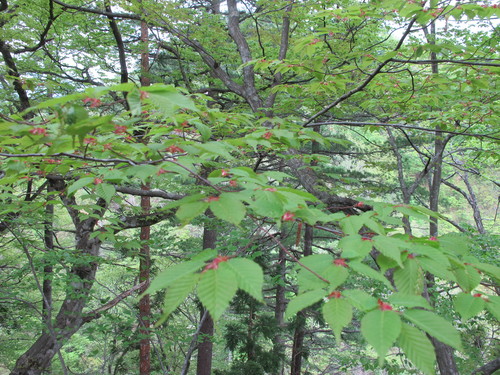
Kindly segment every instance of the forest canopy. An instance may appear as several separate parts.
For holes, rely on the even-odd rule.
[[[498,4],[489,1],[341,0],[86,0],[0,0],[0,202],[0,374],[194,374],[198,375],[441,374],[491,374],[500,369],[499,335],[500,289],[498,210],[500,202],[498,74],[500,70]]]

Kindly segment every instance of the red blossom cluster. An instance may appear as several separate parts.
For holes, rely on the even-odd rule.
[[[30,133],[34,135],[41,135],[45,136],[47,134],[47,130],[45,128],[39,127],[35,127],[31,129],[30,128],[29,133]]]
[[[213,261],[206,265],[202,272],[204,272],[208,270],[213,269],[213,270],[218,269],[220,263],[228,261],[231,258],[227,256],[217,256]]]
[[[101,100],[97,98],[92,98],[88,97],[84,99],[83,98],[83,103],[86,104],[90,103],[90,108],[94,108],[98,107],[102,104]]]

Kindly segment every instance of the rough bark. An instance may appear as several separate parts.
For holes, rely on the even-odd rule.
[[[492,375],[497,372],[496,371],[500,370],[500,358],[497,358],[475,370],[472,374],[485,375]]]
[[[66,341],[80,328],[84,321],[82,311],[86,304],[90,290],[93,284],[98,265],[93,261],[81,263],[72,267],[68,274],[68,291],[56,317],[51,332],[43,332],[33,345],[18,359],[10,375],[39,375],[48,367],[53,357]],[[92,217],[81,221],[78,217],[79,213],[67,205],[68,210],[75,225],[75,232],[76,248],[82,257],[97,257],[101,241],[96,237],[90,238],[98,219]],[[67,198],[65,204],[70,203]]]
[[[202,336],[198,346],[197,361],[197,375],[210,375],[212,367],[213,343],[212,339],[214,332],[214,323],[209,313],[204,310],[202,310],[200,315],[201,323],[199,334]],[[206,223],[204,227],[203,238],[203,249],[212,249],[216,247],[217,235],[217,231],[210,223]],[[209,220],[211,220],[213,216],[209,211],[208,214]],[[205,320],[201,318],[206,314]]]
[[[443,154],[448,141],[452,138],[449,134],[446,139],[439,132],[435,132],[434,151],[434,157],[436,160],[434,166],[433,173],[430,180],[429,193],[429,208],[433,211],[437,212],[439,207],[439,198],[442,179],[442,174]],[[458,369],[454,357],[454,349],[432,337],[431,340],[433,344],[439,369],[441,375],[458,375]],[[429,231],[430,237],[438,235],[438,219],[434,217],[430,217]],[[426,28],[424,28],[428,42],[431,44],[436,44],[436,30],[434,21],[431,25],[431,32],[429,35]],[[431,52],[430,57],[433,62],[431,65],[433,74],[438,74],[438,69],[437,56],[435,52]],[[432,279],[429,283],[433,283]]]
[[[297,316],[297,325],[295,330],[292,348],[291,375],[300,375],[301,373],[302,362],[304,350],[303,344],[305,332],[306,324],[306,318],[304,313],[300,312]],[[307,224],[305,228],[304,239],[304,256],[312,255],[313,238],[313,227]]]

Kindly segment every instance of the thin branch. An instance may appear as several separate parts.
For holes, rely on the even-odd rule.
[[[59,0],[52,0],[61,6],[66,9],[70,9],[75,10],[82,12],[96,14],[105,16],[110,17],[130,19],[137,20],[141,20],[141,17],[137,15],[126,13],[119,13],[104,11],[97,9],[82,7],[68,4],[63,2]]]
[[[425,132],[440,133],[455,135],[459,135],[480,138],[486,138],[498,141],[500,141],[500,137],[496,137],[491,135],[486,134],[482,134],[462,132],[452,131],[432,128],[427,128],[414,125],[402,124],[394,124],[374,122],[360,122],[338,121],[324,121],[326,122],[308,123],[304,127],[310,127],[328,125],[342,125],[358,127],[370,126],[387,127],[391,127],[401,129],[409,129],[425,131]],[[494,132],[490,134],[495,134],[499,132]]]
[[[303,125],[305,126],[311,124],[313,120],[326,113],[333,108],[342,102],[346,100],[355,94],[362,91],[381,71],[383,67],[389,63],[393,59],[388,59],[379,64],[372,73],[371,72],[368,76],[360,85],[341,96],[329,105],[310,117]],[[395,52],[400,49],[404,41],[409,34],[413,25],[417,18],[413,18],[410,22],[405,31],[403,35],[394,49]]]
[[[435,63],[446,63],[459,64],[473,66],[483,66],[500,67],[500,63],[485,62],[481,62],[466,60],[453,60],[449,59],[437,60],[409,60],[395,59],[391,59],[392,62],[403,63],[414,64],[425,65]]]

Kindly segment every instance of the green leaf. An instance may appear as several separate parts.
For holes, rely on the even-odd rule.
[[[486,308],[492,315],[494,317],[498,320],[500,320],[500,297],[496,296],[485,296],[488,298],[488,302],[486,302]]]
[[[478,263],[476,262],[472,264],[473,267],[487,274],[495,279],[500,281],[500,268],[496,266],[490,264],[484,263]]]
[[[344,298],[332,298],[323,305],[322,312],[325,319],[332,329],[334,333],[338,346],[341,340],[341,330],[351,322],[353,313],[352,310],[352,305]]]
[[[130,109],[132,116],[140,116],[141,114],[142,108],[142,104],[140,98],[140,90],[134,87],[134,89],[130,91],[127,95],[126,99]]]
[[[356,233],[343,237],[339,242],[339,246],[342,250],[342,257],[349,259],[354,258],[365,258],[370,252],[372,250],[373,244],[371,240],[363,240],[361,236]]]
[[[456,277],[449,269],[449,261],[448,265],[444,264],[438,260],[432,258],[424,257],[419,257],[416,258],[420,266],[426,271],[444,280],[456,281]]]
[[[84,177],[79,179],[72,184],[67,188],[67,193],[68,195],[72,195],[74,193],[78,190],[94,182],[94,177]]]
[[[409,248],[409,244],[397,238],[378,235],[373,238],[374,244],[377,249],[383,254],[388,257],[396,261],[401,268],[404,267],[401,261],[401,249]]]
[[[353,289],[355,290],[346,290],[342,292],[342,295],[349,299],[352,304],[358,309],[362,311],[368,311],[372,310],[377,307],[377,299],[363,290]]]
[[[401,293],[396,293],[390,296],[389,296],[388,300],[391,304],[395,305],[402,306],[409,308],[418,307],[423,307],[427,309],[432,310],[433,309],[426,299],[419,295],[412,295]]]
[[[104,199],[108,204],[109,204],[113,197],[116,193],[116,190],[114,186],[110,184],[105,183],[101,183],[96,186],[95,191],[97,196]]]
[[[463,320],[467,320],[479,314],[485,307],[485,301],[480,297],[475,297],[470,294],[466,293],[460,293],[454,297],[454,305],[457,312],[459,313]]]
[[[416,328],[407,324],[402,324],[400,336],[398,340],[399,345],[413,364],[426,375],[431,375],[435,374],[435,362],[436,360],[434,348],[431,342],[424,333],[420,331]]]
[[[406,294],[415,295],[419,295],[423,292],[424,280],[424,273],[415,259],[409,258],[405,260],[404,265],[406,267],[397,269],[394,273],[394,281],[399,292]]]
[[[481,276],[479,272],[473,267],[466,264],[464,268],[457,268],[452,271],[456,277],[458,283],[462,289],[466,292],[470,292],[478,286],[481,280]]]
[[[238,281],[234,272],[225,262],[219,264],[218,269],[211,269],[202,273],[198,286],[198,296],[203,305],[205,306],[214,320],[218,320],[229,305],[237,290]]]
[[[439,237],[438,243],[439,243],[441,249],[445,251],[454,255],[464,255],[469,252],[471,246],[470,239],[466,235],[459,233],[449,233]]]
[[[434,313],[423,310],[411,309],[404,312],[403,316],[408,320],[435,338],[444,343],[458,350],[462,350],[460,335],[450,322],[439,316]]]
[[[209,203],[204,201],[198,201],[196,202],[186,203],[180,206],[176,213],[176,215],[183,224],[188,224],[191,220],[205,212],[209,205]]]
[[[310,306],[321,300],[326,296],[326,292],[322,289],[318,289],[310,291],[300,294],[292,299],[288,304],[286,309],[285,316],[287,319],[290,318],[305,308]]]
[[[307,269],[302,267],[301,265],[297,265],[298,271],[297,281],[301,292],[309,290],[327,287],[331,290],[335,289],[346,280],[348,276],[348,272],[345,267],[334,265],[332,256],[325,254],[315,254],[317,255],[306,256],[299,261],[305,266],[316,273],[316,275]],[[319,278],[318,275],[330,282],[328,284]]]
[[[164,322],[169,316],[187,297],[193,290],[199,278],[199,274],[187,274],[179,279],[167,289],[164,301],[162,316],[159,320],[154,326],[158,326]]]
[[[197,109],[193,101],[187,97],[179,93],[177,89],[173,86],[157,85],[153,85],[148,87],[142,87],[141,90],[148,93],[149,100],[157,106],[166,116],[170,116],[174,114],[176,109],[181,108],[186,108],[191,110],[196,111]]]
[[[401,326],[401,320],[397,313],[393,311],[382,311],[377,309],[366,314],[361,321],[361,332],[369,344],[373,346],[379,356],[379,363],[383,364],[385,356],[400,334]]]
[[[231,193],[222,193],[217,200],[210,202],[210,208],[215,216],[221,219],[231,223],[237,226],[241,221],[245,217],[246,211],[244,204]]]
[[[360,274],[381,282],[385,285],[392,290],[393,288],[389,281],[387,279],[384,275],[365,264],[360,262],[351,261],[349,264],[349,267],[356,272]]]
[[[242,258],[233,258],[226,263],[233,271],[238,281],[238,287],[250,295],[257,300],[263,302],[262,290],[264,279],[262,268],[256,263],[248,259]]]
[[[251,203],[251,207],[257,215],[265,217],[278,218],[282,216],[284,212],[283,203],[279,196],[276,192],[269,191],[257,190],[255,193],[255,201]]]
[[[201,268],[205,264],[204,260],[198,259],[177,264],[170,267],[160,273],[154,278],[149,287],[144,294],[152,294],[159,290],[164,289],[170,286],[175,283],[180,279],[188,275],[193,274]]]

